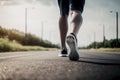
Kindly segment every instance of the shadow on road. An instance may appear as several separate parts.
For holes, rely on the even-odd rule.
[[[78,62],[93,63],[93,64],[106,65],[120,65],[120,61],[119,60],[115,60],[103,59],[91,58],[87,58],[81,57],[79,61]]]

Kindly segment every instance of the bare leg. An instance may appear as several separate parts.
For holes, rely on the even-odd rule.
[[[72,34],[73,32],[75,36],[76,34],[76,37],[78,33],[81,25],[83,21],[83,19],[81,15],[81,12],[79,11],[74,10],[71,15],[71,25],[73,28]]]
[[[66,46],[65,41],[68,29],[68,21],[67,20],[68,16],[66,15],[60,15],[59,22],[59,28],[60,32],[61,42],[62,49],[66,49]]]
[[[76,39],[75,35],[76,37],[78,33],[83,20],[81,15],[80,11],[78,11],[74,10],[71,15],[71,25],[73,29],[72,33],[74,33],[67,36],[67,43],[70,49],[69,55],[69,59],[72,60],[76,61],[79,60],[79,55],[78,51],[77,40],[74,39]]]

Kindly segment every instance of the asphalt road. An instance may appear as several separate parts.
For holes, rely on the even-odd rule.
[[[38,51],[36,52],[14,52],[4,53],[0,53],[0,80],[120,80],[120,54],[118,53],[104,53],[80,51],[80,57],[81,57],[79,61],[71,61],[67,58],[69,57],[58,57],[58,55],[59,51]]]

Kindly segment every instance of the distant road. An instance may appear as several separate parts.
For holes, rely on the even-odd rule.
[[[120,54],[118,53],[99,53],[94,52],[80,51],[80,55],[81,57],[79,61],[71,61],[66,57],[58,57],[58,55],[59,51],[38,51],[34,52],[30,51],[32,52],[14,52],[4,53],[0,53],[0,80],[120,80]]]

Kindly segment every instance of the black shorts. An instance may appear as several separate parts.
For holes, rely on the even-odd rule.
[[[68,15],[69,13],[69,8],[72,10],[77,10],[81,12],[82,13],[84,8],[85,0],[58,0],[58,4],[60,9],[60,13],[64,15]]]

